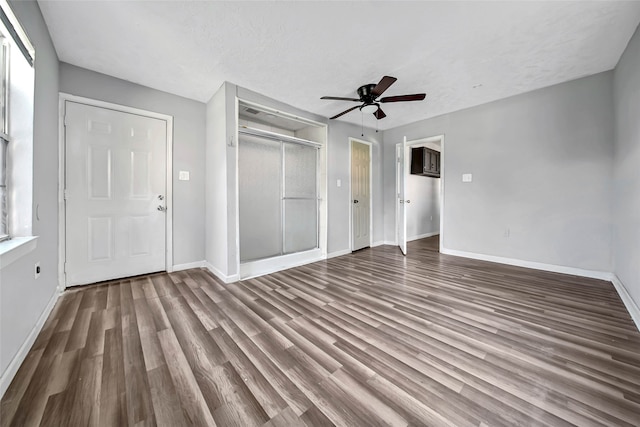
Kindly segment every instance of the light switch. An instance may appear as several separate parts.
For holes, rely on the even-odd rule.
[[[341,187],[341,179],[337,179],[337,187]]]
[[[190,176],[189,171],[179,171],[179,175],[178,179],[182,181],[188,181],[190,180]]]
[[[462,177],[462,182],[472,182],[472,174],[463,174]]]

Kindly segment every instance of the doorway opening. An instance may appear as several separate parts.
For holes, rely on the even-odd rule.
[[[440,135],[408,141],[404,138],[404,142],[396,145],[396,241],[402,252],[406,255],[408,242],[435,236],[439,236],[439,251],[442,252],[444,224],[444,135]],[[433,156],[433,164],[423,166],[428,169],[437,167],[437,174],[430,170],[426,172],[415,170],[417,163],[422,163],[424,154]],[[420,161],[412,157],[421,156]],[[412,174],[412,159],[414,170]]]

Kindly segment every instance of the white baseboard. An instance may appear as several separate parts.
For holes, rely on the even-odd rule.
[[[196,262],[186,263],[174,265],[173,267],[173,271],[178,271],[196,268],[200,268],[205,267],[206,262],[204,261],[198,261]]]
[[[45,308],[39,317],[36,323],[28,335],[20,348],[0,377],[0,398],[2,398],[21,365],[24,361],[46,321],[57,301],[60,294],[57,288]]]
[[[548,264],[509,258],[475,253],[442,248],[440,253],[451,255],[474,259],[487,261],[510,265],[546,271],[598,279],[609,281],[611,280],[611,272],[589,270],[571,267]]]
[[[332,252],[327,255],[327,259],[346,255],[351,254],[352,251],[350,249],[346,249],[344,250]]]
[[[636,303],[632,298],[624,285],[620,280],[615,273],[610,273],[610,279],[620,297],[632,318],[638,330],[640,331],[640,309]]]
[[[397,241],[393,240],[394,241],[389,240],[385,240],[383,243],[384,245],[388,245],[397,246]]]
[[[323,254],[320,249],[316,249],[284,255],[255,261],[247,262],[240,265],[240,280],[247,279],[273,273],[291,268],[308,264],[326,259],[326,254]]]
[[[385,242],[383,241],[376,241],[378,242],[373,242],[371,246],[371,247],[375,247],[380,246],[385,244]]]
[[[407,241],[412,241],[425,238],[430,237],[437,235],[441,234],[440,233],[439,231],[433,231],[435,232],[430,232],[428,233],[415,236],[408,238],[407,237]]]
[[[224,274],[207,261],[203,261],[203,267],[207,268],[209,271],[221,280],[226,284],[235,282],[239,280],[239,275],[237,274],[228,276]]]

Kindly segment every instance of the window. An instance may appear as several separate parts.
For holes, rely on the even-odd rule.
[[[9,138],[8,135],[8,105],[9,83],[9,44],[5,37],[0,34],[0,241],[5,240],[9,237],[8,210],[7,197],[7,158]]]
[[[32,235],[33,175],[33,113],[35,72],[33,67],[34,63],[35,51],[26,34],[6,0],[0,0],[0,241],[13,237],[28,237]]]

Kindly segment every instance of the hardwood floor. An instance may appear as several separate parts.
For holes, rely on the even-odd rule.
[[[411,242],[406,259],[395,247],[383,246],[226,286],[202,269],[151,275],[64,292],[1,403],[1,426],[145,426],[149,425],[288,426],[375,426],[379,425],[484,426],[640,425],[640,336],[611,283],[442,255],[438,254],[437,237]]]

